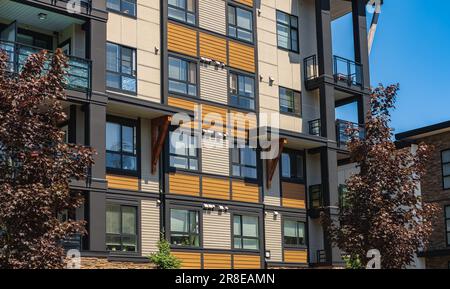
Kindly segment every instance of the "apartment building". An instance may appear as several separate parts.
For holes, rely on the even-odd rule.
[[[418,144],[423,142],[433,147],[432,154],[426,165],[426,173],[421,180],[421,189],[424,202],[435,203],[441,208],[441,215],[437,217],[433,225],[433,232],[431,237],[429,246],[419,255],[425,258],[426,262],[426,268],[433,269],[450,269],[450,174],[449,170],[450,154],[450,122],[445,122],[404,132],[396,135],[399,144],[404,145]]]
[[[182,268],[286,268],[329,267],[342,265],[341,253],[331,245],[319,219],[320,211],[336,217],[339,209],[339,196],[346,179],[355,169],[349,162],[343,134],[346,123],[336,119],[336,108],[353,103],[358,123],[363,124],[370,90],[365,0],[107,0],[81,1],[81,7],[71,5],[75,1],[30,0],[26,1],[0,0],[0,46],[8,52],[16,70],[27,56],[37,50],[62,48],[70,59],[66,108],[70,120],[62,125],[67,132],[67,141],[87,145],[96,149],[97,154],[87,182],[72,182],[72,188],[85,194],[85,205],[74,212],[68,212],[68,217],[87,221],[88,235],[66,241],[66,247],[80,249],[82,256],[82,266],[86,268],[134,268],[149,267],[147,256],[157,250],[157,242],[162,232],[171,244],[173,253],[182,260]],[[333,54],[331,22],[350,13],[353,25],[354,59],[349,60]],[[271,146],[250,146],[259,137],[270,141]],[[273,149],[278,152],[272,159],[262,159],[262,155]]]

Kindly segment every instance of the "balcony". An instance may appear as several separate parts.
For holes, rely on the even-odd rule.
[[[91,61],[89,60],[73,56],[68,56],[67,85],[67,89],[85,92],[88,92],[91,88]],[[11,42],[3,40],[0,40],[0,50],[3,50],[7,52],[9,59],[9,63],[7,69],[11,72],[16,73],[20,72],[29,55],[39,52],[42,49],[34,47],[20,44],[16,42]],[[48,63],[45,68],[48,69]]]
[[[356,89],[364,89],[363,74],[363,66],[360,64],[354,61],[337,56],[333,56],[333,76],[335,85],[343,86],[347,88]],[[317,56],[313,55],[304,59],[304,76],[306,89],[311,90],[317,89],[322,81],[324,81],[323,76],[319,74]]]
[[[311,218],[318,218],[320,217],[320,213],[322,210],[324,206],[323,193],[323,189],[322,185],[318,184],[320,185],[313,185],[309,186],[309,208],[308,213]]]
[[[74,249],[81,251],[82,245],[82,236],[79,234],[73,234],[68,238],[64,240],[61,241],[61,244],[65,251],[68,251]]]
[[[348,143],[352,136],[349,131],[353,131],[354,135],[353,136],[357,138],[362,139],[365,137],[365,126],[362,124],[358,124],[351,122],[343,120],[337,120],[336,123],[336,134],[337,142],[338,146],[342,147],[346,147],[347,143]]]
[[[309,121],[309,134],[315,136],[321,136],[321,119],[317,119],[315,120]]]
[[[92,13],[92,0],[80,0],[80,7],[74,7],[73,5],[74,1],[70,2],[70,0],[29,0],[23,2],[30,2],[30,4],[38,4],[46,6],[51,6],[55,8],[73,13],[77,13],[85,15],[88,15]]]

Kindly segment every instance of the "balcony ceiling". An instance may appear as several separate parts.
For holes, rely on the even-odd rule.
[[[352,12],[352,8],[351,1],[347,0],[331,0],[330,5],[331,3],[331,14],[332,20],[338,19],[339,18],[347,14]]]
[[[8,0],[0,0],[0,18],[2,22],[7,21],[11,22],[17,20],[19,24],[24,24],[35,28],[42,29],[50,31],[60,31],[72,24],[81,24],[85,21],[72,17],[71,17],[35,7]],[[47,14],[47,19],[43,20],[39,19],[38,13],[43,13]]]

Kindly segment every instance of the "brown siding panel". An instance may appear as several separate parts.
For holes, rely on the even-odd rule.
[[[284,207],[297,208],[304,209],[306,208],[305,197],[305,186],[301,184],[297,184],[284,182],[282,184],[282,206]]]
[[[236,0],[234,1],[248,6],[253,7],[253,5],[254,1],[252,0]]]
[[[169,179],[169,190],[171,194],[185,195],[194,196],[200,196],[200,176],[194,176],[177,173],[173,173],[175,174],[170,174]]]
[[[215,254],[205,253],[204,256],[204,269],[231,269],[231,255],[229,254]]]
[[[250,72],[255,73],[255,62],[254,47],[246,45],[241,44],[233,41],[229,41],[229,66]]]
[[[259,255],[234,255],[233,258],[233,268],[236,269],[260,269],[261,267],[261,260]]]
[[[180,259],[181,263],[181,268],[184,269],[201,269],[201,253],[181,252],[172,252],[173,255],[179,259]]]
[[[255,184],[246,183],[242,181],[236,181],[236,180],[232,182],[232,200],[237,201],[253,203],[259,203],[259,185]]]
[[[305,250],[285,250],[284,253],[284,262],[289,263],[307,263],[307,251]]]
[[[115,189],[138,191],[139,189],[139,182],[138,178],[132,177],[123,176],[111,175],[107,175],[106,178],[108,182],[108,188]]]
[[[202,180],[202,186],[203,192],[202,196],[206,198],[219,199],[229,200],[230,198],[230,183],[228,179],[223,179],[207,177],[203,177]]]
[[[204,33],[200,33],[200,56],[208,58],[222,62],[227,64],[227,46],[225,38],[218,37],[208,34]]]
[[[171,23],[168,23],[168,33],[167,37],[168,41],[168,50],[184,54],[191,56],[196,57],[198,56],[197,49],[197,31],[187,28],[183,26]]]
[[[179,98],[172,97],[168,97],[168,105],[171,106],[187,110],[192,111],[194,111],[196,103],[191,101],[186,100]]]

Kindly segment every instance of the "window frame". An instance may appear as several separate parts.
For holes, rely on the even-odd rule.
[[[137,57],[137,49],[132,47],[126,46],[119,44],[107,41],[106,44],[106,48],[110,44],[119,47],[118,59],[119,65],[119,72],[108,70],[108,57],[106,54],[106,90],[118,92],[131,95],[137,95],[138,90]],[[123,48],[132,50],[132,74],[127,74],[122,72],[122,59],[123,54],[122,51]],[[123,84],[122,77],[135,78],[135,91],[127,90],[123,89]],[[121,88],[117,88],[108,86],[108,74],[110,73],[119,76],[120,80],[119,87]]]
[[[302,95],[301,91],[299,91],[292,89],[280,86],[279,87],[279,97],[280,107],[279,105],[280,114],[289,115],[296,117],[302,117]],[[294,99],[293,108],[293,112],[286,111],[282,111],[282,101],[281,103],[282,96],[281,98],[282,93],[280,92],[284,89],[286,91],[291,91],[293,95]],[[296,102],[298,106],[298,112],[296,109]],[[298,95],[298,99],[297,100],[296,95]]]
[[[295,15],[291,14],[285,12],[280,10],[276,10],[276,26],[277,44],[277,48],[294,53],[299,54],[299,21],[299,17]],[[283,47],[279,45],[279,35],[278,24],[287,28],[289,32],[288,43],[289,41],[289,46],[290,48]],[[278,13],[281,13],[289,17],[289,21],[290,20],[288,25],[278,20]],[[296,31],[297,39],[296,43],[297,49],[292,49],[292,42],[293,44],[292,33],[294,31]],[[292,26],[292,18],[296,19],[297,26],[296,28]]]
[[[443,159],[444,153],[449,152],[450,154],[450,149],[446,149],[441,151],[441,160],[440,158],[441,164],[442,182],[442,187],[444,191],[450,190],[450,185],[449,187],[445,187],[445,178],[450,178],[450,173],[449,175],[445,175],[444,172],[444,166],[446,165],[450,165],[450,162],[446,162],[444,163]]]
[[[445,228],[446,242],[446,247],[450,247],[450,230],[447,230],[448,226],[447,223],[450,223],[450,215],[447,216],[447,210],[448,208],[450,212],[450,205],[446,205],[445,207],[444,205],[444,218],[445,216],[444,223]]]
[[[202,215],[202,211],[198,208],[194,207],[180,206],[170,206],[168,210],[168,237],[168,241],[171,247],[176,248],[193,248],[193,249],[197,248],[201,248],[203,247],[203,243],[202,241],[203,237],[202,230],[202,221],[203,223]],[[198,235],[199,245],[200,246],[186,245],[182,245],[172,244],[172,235],[171,224],[172,226],[171,214],[172,210],[177,210],[188,211],[189,213],[194,212],[197,214],[198,220],[198,234],[188,232],[188,237],[192,236]],[[183,234],[186,232],[179,232],[175,231],[174,233]],[[188,223],[188,229],[190,226],[189,225]],[[188,221],[190,222],[190,217]]]
[[[230,176],[235,179],[240,179],[244,180],[248,182],[257,183],[259,179],[259,172],[258,167],[259,153],[257,148],[252,148],[246,144],[244,148],[240,145],[235,143],[233,147],[230,148]],[[253,149],[255,152],[256,163],[255,166],[246,165],[241,163],[241,150],[243,149]],[[252,169],[253,167],[256,171],[256,176],[255,178],[244,176],[242,176],[242,169],[243,167]],[[235,163],[233,160],[233,156],[234,150],[239,150],[238,156],[239,158],[239,163]],[[238,176],[233,174],[234,165],[239,166],[240,171],[240,175]]]
[[[236,3],[228,2],[226,9],[226,36],[233,39],[247,43],[252,44],[254,44],[255,40],[255,17],[252,9],[249,9]],[[251,19],[252,30],[249,30],[245,28],[238,26],[237,21],[237,9],[240,9],[251,13],[252,18]],[[238,37],[238,33],[237,33],[239,29],[244,31],[246,32],[250,32],[252,36],[252,40],[251,41],[244,39]],[[234,25],[230,23],[229,19],[230,15],[230,8],[234,9],[234,20],[235,24]],[[236,36],[234,36],[230,35],[229,30],[230,30],[230,26],[236,29]]]
[[[172,5],[167,1],[167,19],[171,20],[172,21],[183,23],[183,24],[192,26],[197,27],[198,25],[199,20],[198,13],[199,9],[198,8],[199,5],[198,0],[192,0],[194,5],[194,11],[192,12],[188,12],[187,5],[187,1],[189,1],[190,0],[185,0],[186,2],[186,8],[184,9],[180,8],[176,6]],[[172,8],[179,11],[183,11],[186,21],[183,21],[179,19],[173,18],[169,15],[169,9]],[[193,14],[195,22],[196,23],[189,23],[187,20],[187,15],[189,14]]]
[[[282,240],[283,246],[284,248],[295,249],[307,249],[308,247],[308,240],[307,235],[308,237],[307,230],[307,221],[298,219],[287,216],[287,217],[282,219]],[[299,223],[303,224],[304,234],[303,238],[304,240],[304,244],[300,244],[299,242],[300,240],[300,236],[295,236],[297,245],[287,244],[285,241],[285,227],[286,221],[296,222],[296,234],[300,233],[298,232],[299,227]]]
[[[228,69],[228,105],[231,107],[247,111],[253,112],[255,111],[257,106],[258,106],[257,99],[257,93],[256,89],[257,85],[256,80],[257,82],[255,75],[247,73],[232,69]],[[240,95],[239,92],[239,77],[245,77],[244,80],[244,84],[245,82],[245,78],[249,78],[253,79],[253,98],[244,95]],[[253,108],[246,107],[242,106],[239,105],[240,101],[241,98],[246,99],[252,100],[254,104]],[[231,82],[232,75],[236,75],[236,93],[235,95],[232,91],[232,80]],[[232,104],[232,99],[233,95],[237,97],[238,105],[236,105]]]
[[[199,64],[198,60],[177,54],[170,53],[167,57],[167,92],[169,95],[173,95],[186,97],[196,99],[200,99],[200,95],[199,88],[200,90]],[[187,63],[186,76],[186,81],[182,81],[177,79],[170,79],[170,58],[174,58],[183,61]],[[186,93],[182,93],[170,90],[170,81],[174,81],[186,85]],[[195,83],[190,83],[189,76],[190,68],[189,64],[195,64]],[[195,85],[195,91],[196,95],[194,96],[189,94],[189,85]]]
[[[305,153],[304,151],[300,151],[288,149],[284,149],[280,156],[280,179],[285,182],[301,184],[306,184],[306,164]],[[292,177],[292,159],[293,156],[297,157],[298,156],[302,157],[302,167],[303,175],[301,179],[297,177]],[[290,166],[291,176],[291,177],[287,177],[283,176],[283,154],[288,154],[289,156],[291,168]],[[298,168],[296,168],[295,173],[296,176],[297,174]]]
[[[140,255],[141,248],[140,247],[140,229],[139,231],[140,223],[140,206],[134,202],[121,202],[113,200],[107,200],[106,204],[105,213],[105,217],[106,219],[107,205],[115,205],[120,207],[120,223],[121,233],[117,234],[107,233],[105,228],[105,251],[115,254],[126,255]],[[122,235],[129,236],[133,236],[135,235],[123,234],[122,231],[123,231],[122,224],[122,217],[123,219],[122,211],[123,213],[122,207],[130,207],[134,208],[136,213],[135,217],[136,219],[135,227],[136,235],[135,233],[136,241],[136,251],[111,251],[107,249],[107,245],[106,238],[109,235],[120,235],[121,241],[121,247],[122,245]]]
[[[134,157],[136,157],[136,170],[129,170],[107,167],[107,161],[105,163],[107,173],[111,173],[115,174],[131,176],[139,176],[140,172],[140,126],[138,120],[128,119],[123,118],[109,115],[107,115],[106,123],[110,123],[119,124],[121,128],[120,130],[121,132],[120,136],[121,138],[121,151],[119,152],[107,150],[105,145],[105,159],[106,161],[108,153],[113,154],[120,154],[121,160],[121,167],[123,167],[123,155]],[[122,146],[123,142],[122,137],[122,126],[134,127],[134,134],[133,138],[135,142],[134,145],[135,155],[127,152],[125,154],[122,150]]]
[[[190,133],[190,139],[195,138],[197,138],[197,144],[199,145],[201,140],[200,140],[198,135],[197,135],[193,129],[188,129],[175,126],[171,126],[169,130],[168,139],[168,165],[169,171],[175,172],[173,171],[195,172],[200,172],[202,171],[201,164],[201,148],[199,147],[195,148],[196,152],[196,157],[191,157],[190,155],[184,156],[186,155],[180,155],[172,153],[171,152],[171,134],[177,130],[180,130],[184,132],[182,133]],[[197,168],[196,170],[187,168],[178,168],[171,165],[171,157],[174,156],[179,157],[187,159],[188,163],[188,166],[190,166],[190,160],[197,160]]]
[[[261,249],[261,243],[260,239],[261,235],[261,219],[259,214],[255,213],[234,212],[231,216],[231,233],[232,239],[231,241],[232,249],[237,251],[252,252],[259,252]],[[257,219],[257,235],[256,237],[240,235],[236,235],[234,228],[234,221],[237,216],[241,217],[240,218],[240,230],[242,235],[243,233],[243,220],[242,222],[244,216],[249,217],[253,217]],[[246,249],[244,248],[244,244],[243,240],[246,239],[257,240],[257,249]],[[239,238],[241,240],[242,248],[239,248],[235,247],[235,238]]]
[[[120,3],[120,10],[117,10],[110,7],[108,7],[108,4],[109,0],[106,0],[106,10],[109,12],[115,13],[132,18],[137,19],[137,15],[138,11],[137,6],[138,8],[137,1],[138,0],[118,0]],[[135,9],[134,10],[134,14],[131,14],[123,12],[123,2],[133,2],[134,4]]]

